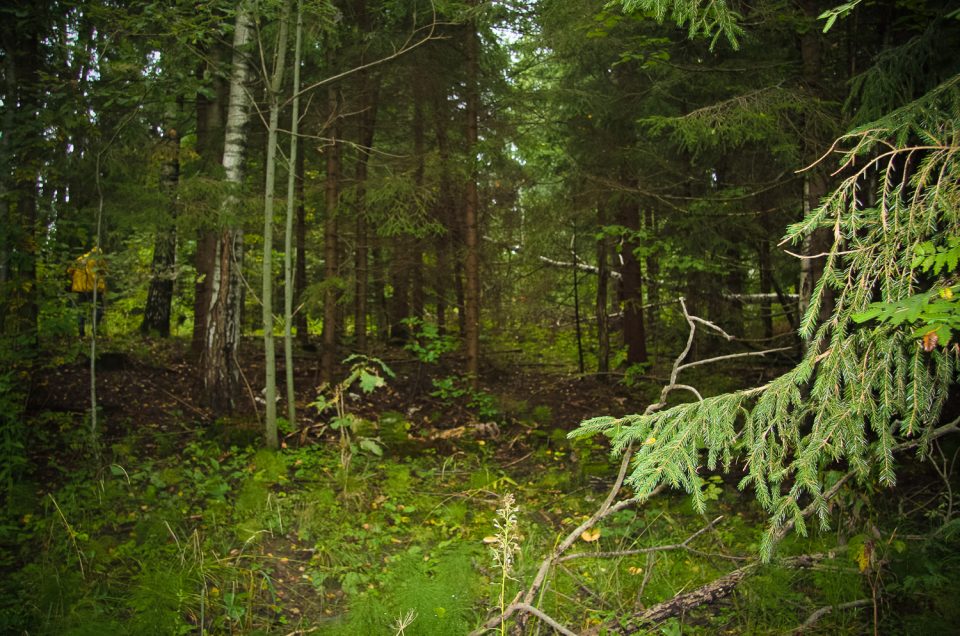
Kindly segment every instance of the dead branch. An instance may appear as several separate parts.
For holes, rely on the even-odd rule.
[[[605,625],[609,633],[630,634],[636,633],[651,623],[656,623],[681,614],[702,605],[712,603],[731,594],[742,581],[763,564],[757,560],[687,593],[681,594],[630,617],[625,625]],[[795,556],[781,561],[778,565],[796,568],[810,568],[832,555],[825,553]]]
[[[835,610],[843,610],[872,605],[872,599],[860,599],[853,601],[833,606],[825,606],[820,608],[815,611],[799,626],[790,633],[799,634],[804,633],[824,616]]]

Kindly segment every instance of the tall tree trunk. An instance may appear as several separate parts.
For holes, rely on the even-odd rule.
[[[339,280],[338,210],[339,196],[340,149],[338,138],[339,134],[339,108],[336,88],[328,88],[328,100],[331,120],[334,121],[331,132],[332,141],[326,149],[325,215],[324,232],[325,282],[324,301],[324,314],[322,335],[323,349],[321,356],[321,379],[332,384],[337,354],[337,319],[340,294]]]
[[[306,257],[306,237],[307,233],[306,220],[306,210],[304,192],[304,181],[305,177],[304,164],[305,150],[298,153],[295,161],[296,169],[296,213],[295,226],[296,258],[294,288],[295,298],[298,303],[303,303],[307,282]],[[301,305],[294,315],[294,322],[298,340],[303,347],[309,345],[308,314],[305,308]]]
[[[243,253],[243,231],[228,225],[219,230],[216,241],[215,258],[200,366],[202,378],[204,402],[215,414],[221,415],[233,411],[235,391],[239,383],[239,368],[236,361],[240,329],[242,289],[238,283]],[[243,50],[251,39],[251,17],[247,2],[241,1],[238,6],[233,41],[233,60],[231,69],[229,100],[222,162],[227,183],[238,190],[242,183],[242,163],[244,151],[245,129],[249,116],[248,110],[249,100],[245,85],[248,81],[249,69]],[[239,205],[234,193],[225,200],[225,207]]]
[[[609,371],[610,348],[609,331],[608,292],[610,275],[608,263],[610,248],[610,239],[604,233],[597,241],[597,249],[598,275],[595,311],[595,318],[597,322],[598,354],[597,352],[598,364],[597,371],[604,382]],[[606,225],[606,216],[603,205],[597,207],[598,225],[601,229]]]
[[[630,234],[624,238],[622,245],[621,292],[621,300],[623,307],[623,336],[627,351],[627,364],[647,363],[646,337],[643,310],[642,275],[641,266],[635,252],[638,246],[634,234],[640,227],[640,215],[639,204],[629,192],[635,189],[635,180],[629,177],[621,177],[625,187],[620,200],[618,209],[620,225],[627,229]]]
[[[806,90],[815,98],[823,97],[822,78],[822,32],[814,25],[823,8],[817,0],[802,0],[800,4],[809,26],[800,37],[800,46],[802,65],[802,77]],[[822,276],[826,260],[825,253],[831,248],[832,236],[830,228],[820,228],[803,238],[803,253],[805,257],[801,260],[799,289],[800,299],[800,314],[805,315],[813,299],[815,287]],[[828,174],[818,166],[804,173],[803,190],[803,206],[804,216],[817,207],[828,191]],[[815,123],[808,120],[805,124],[804,145],[804,165],[808,165],[821,154],[823,140],[819,139],[815,131]],[[818,314],[818,323],[827,320],[833,311],[833,296],[830,288],[824,288]]]
[[[279,445],[277,423],[276,394],[276,360],[273,312],[273,237],[276,166],[276,156],[280,106],[279,101],[283,81],[289,22],[289,2],[284,2],[281,15],[272,76],[268,87],[269,115],[265,168],[263,251],[262,264],[262,321],[264,344],[265,372],[265,425],[264,436],[266,447],[276,449]]]
[[[1,28],[5,62],[4,127],[2,135],[6,162],[2,165],[6,214],[2,220],[5,288],[0,288],[3,333],[18,336],[18,341],[32,347],[37,344],[38,330],[37,281],[36,277],[38,209],[38,177],[42,160],[43,136],[42,123],[37,119],[40,108],[42,58],[40,52],[42,18],[18,20],[12,10]],[[30,12],[29,8],[25,6],[16,9]]]
[[[578,357],[578,370],[581,375],[585,373],[584,358],[580,310],[579,276],[579,270],[578,255],[576,245],[577,234],[576,229],[576,225],[574,224],[571,244],[572,266],[572,286],[574,305],[574,318]]]
[[[355,276],[355,309],[354,318],[355,346],[358,351],[365,352],[367,348],[367,310],[369,271],[369,248],[366,201],[366,186],[369,156],[374,141],[380,82],[379,76],[375,79],[373,87],[369,87],[366,73],[361,71],[360,88],[362,109],[358,119],[358,132],[359,154],[355,168],[356,186],[356,227]]]
[[[225,106],[229,98],[229,86],[219,73],[211,73],[212,99],[200,90],[196,95],[196,111],[197,149],[201,164],[201,172],[208,177],[213,177],[222,165],[223,157]],[[194,321],[191,351],[197,358],[203,354],[214,277],[217,248],[217,234],[213,220],[201,226],[198,234],[194,263],[197,277],[194,284]],[[218,47],[206,53],[213,59],[209,64],[200,65],[195,72],[197,81],[202,81],[207,71],[223,60],[222,50]]]
[[[151,271],[152,275],[140,330],[144,335],[153,332],[166,339],[170,334],[170,318],[176,271],[176,247],[177,243],[176,224],[177,208],[176,195],[179,179],[180,165],[179,161],[180,145],[178,132],[171,128],[161,146],[162,160],[161,166],[160,187],[168,200],[169,220],[158,227],[155,239]]]
[[[475,389],[479,381],[480,288],[478,209],[477,164],[476,148],[478,139],[479,97],[479,40],[475,23],[467,24],[466,59],[467,68],[466,111],[467,126],[465,147],[469,169],[466,186],[464,213],[465,254],[464,263],[465,286],[464,293],[464,335],[466,355],[466,373]]]
[[[292,85],[293,99],[291,117],[290,155],[288,161],[287,204],[285,222],[284,265],[284,341],[285,375],[287,407],[287,419],[292,428],[296,428],[296,407],[294,377],[294,363],[292,342],[294,286],[294,274],[292,258],[295,208],[297,204],[297,173],[302,164],[298,152],[300,71],[302,48],[303,14],[301,1],[296,0],[297,11],[294,55],[293,87]]]
[[[765,238],[758,242],[759,291],[763,298],[760,303],[760,308],[759,308],[764,339],[768,340],[773,337],[772,305],[767,296],[773,292],[770,247],[769,241]]]
[[[423,88],[422,82],[418,81],[418,69],[416,69],[412,78],[414,90],[414,95],[412,131],[416,161],[416,168],[414,176],[415,189],[419,193],[422,189],[424,184],[425,164],[425,145],[424,136],[423,105],[426,98]],[[424,274],[423,255],[425,240],[418,236],[411,243],[411,293],[412,315],[422,321],[424,317]]]
[[[656,357],[659,327],[660,297],[659,270],[659,257],[655,249],[648,249],[645,261],[647,283],[646,287],[648,308],[646,312],[646,333],[653,349],[654,360]],[[654,245],[658,243],[658,230],[656,214],[653,209],[646,209],[645,214],[645,221],[646,235],[650,243]]]
[[[446,105],[446,96],[439,91],[436,96],[434,112],[435,118],[435,133],[440,166],[439,191],[435,208],[435,220],[445,229],[435,243],[437,256],[433,279],[438,333],[443,336],[446,332],[447,312],[448,305],[446,291],[452,280],[453,245],[457,238],[452,221],[452,183],[449,172],[450,159],[447,138],[445,109]]]

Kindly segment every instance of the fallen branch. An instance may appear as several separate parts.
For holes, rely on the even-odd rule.
[[[630,617],[625,625],[605,625],[608,633],[631,634],[638,632],[651,623],[657,623],[686,612],[702,605],[712,603],[731,594],[741,582],[763,564],[757,560],[687,593],[681,594]],[[781,561],[778,565],[797,568],[810,568],[833,555],[824,553],[795,556]]]

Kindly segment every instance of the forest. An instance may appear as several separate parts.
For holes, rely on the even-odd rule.
[[[318,634],[414,636],[509,634],[950,634],[958,627],[960,398],[960,3],[944,0],[11,0],[0,7],[0,632],[10,634]]]

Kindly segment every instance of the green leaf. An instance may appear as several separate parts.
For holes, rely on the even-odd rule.
[[[385,382],[383,378],[366,370],[362,370],[359,379],[362,390],[366,393],[370,393],[377,388],[384,386]]]
[[[383,455],[383,451],[381,447],[377,442],[372,439],[368,438],[364,438],[359,441],[359,446],[361,449],[371,453],[379,457]]]

